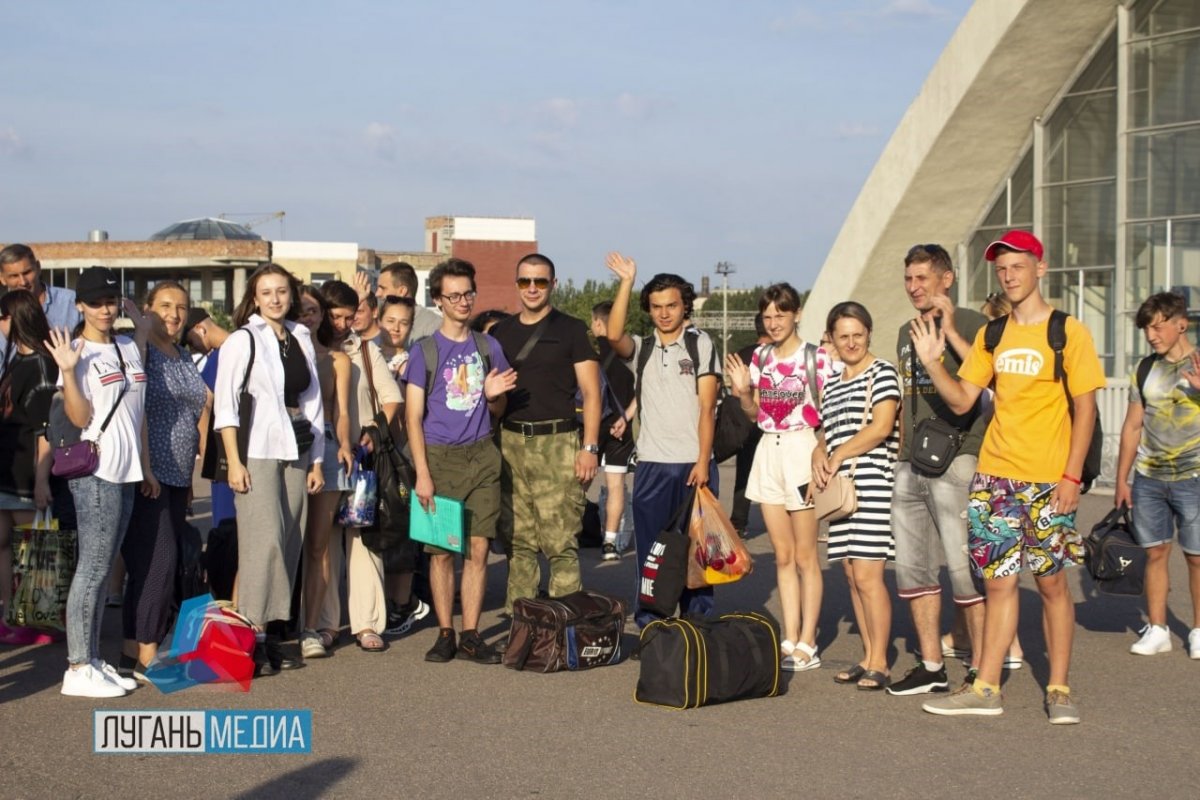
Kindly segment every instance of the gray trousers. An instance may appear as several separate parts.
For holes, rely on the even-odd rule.
[[[275,620],[287,620],[290,615],[293,584],[301,553],[306,510],[306,480],[308,459],[290,462],[250,458],[247,465],[252,489],[246,494],[234,493],[238,527],[238,555],[239,559],[237,593],[239,611],[258,627]]]

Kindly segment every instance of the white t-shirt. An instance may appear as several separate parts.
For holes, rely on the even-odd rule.
[[[98,443],[99,465],[94,476],[112,483],[138,482],[144,479],[140,462],[141,429],[144,411],[146,377],[136,345],[126,336],[115,337],[124,363],[123,371],[115,345],[84,341],[80,360],[75,369],[76,380],[82,393],[92,404],[92,418],[82,432],[82,439]],[[101,435],[100,428],[120,396],[120,400],[106,430]]]

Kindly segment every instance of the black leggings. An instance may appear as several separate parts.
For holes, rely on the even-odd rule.
[[[187,524],[186,511],[188,488],[162,485],[158,498],[149,499],[137,491],[132,517],[121,549],[128,577],[122,609],[124,638],[139,642],[160,644],[168,633],[174,612],[175,586],[179,547],[179,531]]]

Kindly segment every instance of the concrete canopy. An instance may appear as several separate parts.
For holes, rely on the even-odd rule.
[[[903,258],[914,243],[938,242],[954,255],[959,244],[965,243],[1028,142],[1033,121],[1043,114],[1114,19],[1117,3],[1113,0],[976,0],[898,125],[850,211],[826,259],[805,308],[801,331],[806,339],[819,341],[829,309],[840,301],[854,299],[868,307],[875,321],[872,351],[883,358],[894,359],[897,329],[914,314],[903,289]],[[955,264],[959,281],[965,265]]]

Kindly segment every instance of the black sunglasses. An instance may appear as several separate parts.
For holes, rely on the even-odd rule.
[[[516,279],[517,286],[521,289],[527,289],[532,285],[541,290],[547,289],[550,285],[551,279],[543,277],[529,278],[531,277],[520,277]]]

